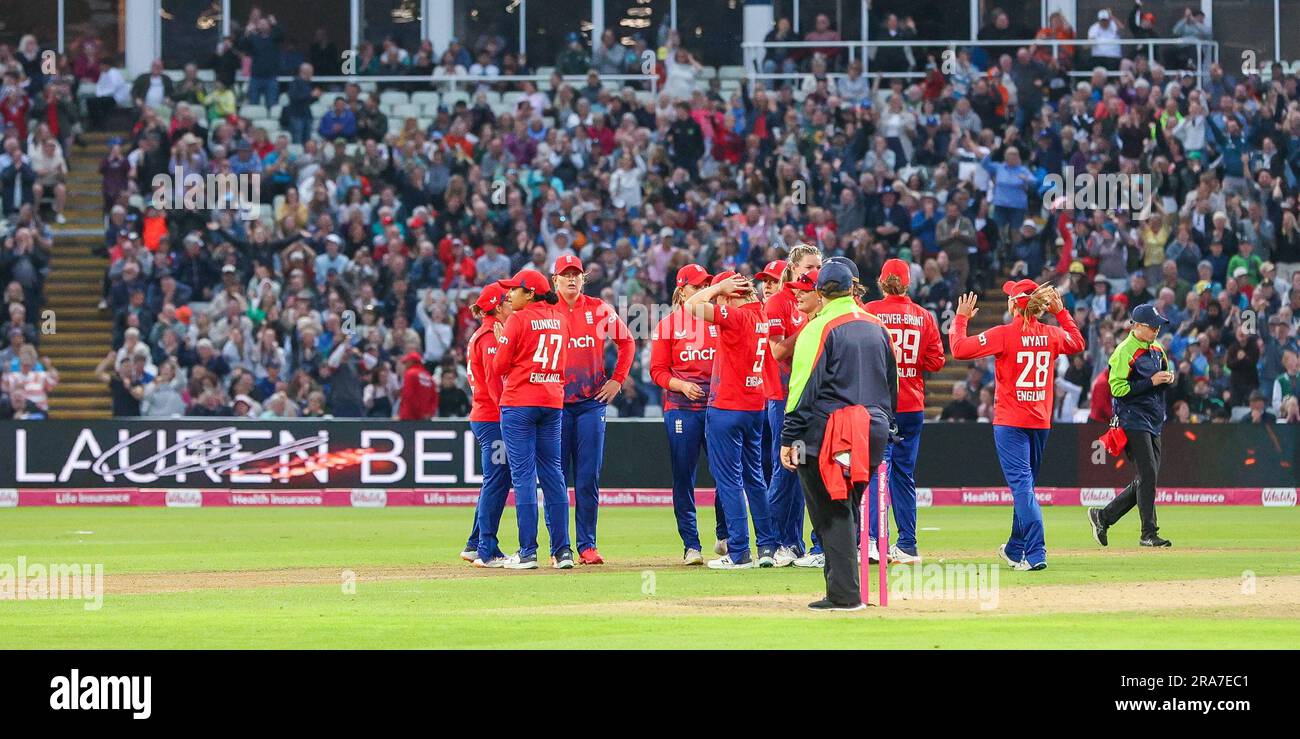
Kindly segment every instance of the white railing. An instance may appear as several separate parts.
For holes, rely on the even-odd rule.
[[[745,68],[751,81],[769,79],[793,79],[805,77],[808,72],[780,73],[762,73],[761,68],[767,49],[778,48],[807,49],[842,48],[847,50],[849,62],[861,58],[865,75],[868,79],[889,78],[920,78],[925,76],[925,72],[909,72],[899,73],[870,71],[871,58],[879,48],[952,49],[979,47],[1051,47],[1053,57],[1059,57],[1063,47],[1088,48],[1099,46],[1147,46],[1148,62],[1156,62],[1155,46],[1195,47],[1198,88],[1202,86],[1208,74],[1208,67],[1219,61],[1219,45],[1217,41],[1176,38],[1159,38],[1154,39],[1120,39],[1114,40],[1058,39],[984,40],[955,39],[892,41],[817,41],[749,42],[741,44],[745,54]],[[1073,77],[1092,77],[1093,67],[1071,71],[1067,74]],[[845,77],[844,73],[830,73],[829,78]],[[1118,70],[1108,71],[1108,76],[1118,76]],[[919,65],[923,65],[923,60],[916,60]]]
[[[427,83],[432,86],[445,84],[473,86],[526,81],[537,83],[539,89],[550,82],[552,75],[458,75],[435,74],[429,75],[318,75],[309,80],[312,84],[361,83],[389,83],[414,84]],[[658,94],[658,76],[651,74],[599,75],[600,82],[649,82],[652,94]],[[584,75],[562,75],[561,79],[566,82],[585,82],[588,77]],[[282,84],[292,82],[297,76],[281,75],[275,79]],[[238,82],[246,83],[250,78],[240,73],[236,78]]]

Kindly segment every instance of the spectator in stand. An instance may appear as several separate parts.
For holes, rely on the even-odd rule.
[[[459,378],[454,370],[444,370],[441,375],[441,382],[438,394],[438,417],[447,417],[462,418],[469,415],[471,404],[468,396],[460,386]]]
[[[239,50],[251,57],[247,95],[249,104],[260,104],[270,107],[278,104],[279,90],[276,78],[280,64],[280,47],[284,35],[274,15],[263,15],[259,8],[254,5],[244,32],[237,45]],[[226,86],[232,86],[235,80],[231,79]]]
[[[1088,39],[1097,43],[1091,47],[1091,61],[1094,66],[1099,67],[1112,71],[1118,71],[1120,67],[1120,62],[1123,56],[1122,46],[1116,42],[1121,39],[1121,23],[1113,17],[1110,9],[1103,9],[1097,12],[1097,21],[1089,28]]]
[[[953,382],[952,399],[945,406],[941,413],[940,420],[949,421],[979,421],[979,412],[977,407],[969,401],[969,392],[967,383],[963,381]]]

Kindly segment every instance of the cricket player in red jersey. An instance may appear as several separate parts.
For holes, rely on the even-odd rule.
[[[778,548],[773,556],[777,567],[788,566],[804,555],[803,529],[804,517],[804,497],[797,474],[780,464],[781,431],[784,422],[786,399],[796,337],[809,318],[797,308],[798,297],[793,282],[821,266],[821,252],[812,245],[799,244],[791,248],[774,291],[768,293],[763,309],[768,320],[770,360],[764,364],[764,389],[767,402],[766,417],[771,442],[770,449],[773,460],[767,492],[771,515],[778,534]],[[765,272],[775,266],[769,263]]]
[[[726,270],[713,278],[711,285],[686,299],[685,310],[719,329],[718,344],[710,380],[706,418],[707,455],[724,511],[728,535],[727,554],[708,562],[709,568],[729,570],[773,566],[777,535],[770,517],[762,469],[762,444],[764,417],[763,367],[768,354],[768,323],[749,279]],[[758,546],[757,563],[750,553],[748,518],[752,515]]]
[[[996,451],[1014,500],[1013,528],[1007,543],[999,547],[1000,557],[1015,570],[1041,570],[1048,567],[1042,513],[1035,496],[1035,482],[1051,423],[1056,358],[1060,355],[1074,354],[1086,348],[1085,341],[1069,311],[1065,309],[1058,291],[1049,285],[1039,286],[1031,280],[1004,283],[1011,321],[974,336],[965,335],[969,319],[977,313],[978,296],[972,292],[960,298],[949,339],[954,359],[964,360],[995,356],[996,391],[993,423]],[[1039,319],[1046,309],[1056,317],[1059,327],[1042,323]]]
[[[780,291],[783,276],[787,266],[787,261],[778,259],[769,262],[752,278],[756,289],[757,299],[765,304]],[[770,425],[765,421],[763,428],[763,455],[762,464],[765,484],[770,486],[774,468],[780,467],[779,461],[773,453],[775,440]],[[777,371],[768,362],[765,366],[765,373]]]
[[[706,408],[718,338],[718,328],[687,312],[683,306],[684,301],[708,284],[711,278],[704,268],[696,264],[687,264],[678,271],[672,302],[674,309],[657,324],[651,338],[650,374],[653,382],[665,390],[663,404],[673,475],[673,503],[678,531],[684,547],[682,564],[690,566],[704,564],[696,521],[695,486],[699,456],[705,442]],[[715,554],[726,554],[727,530],[720,497],[715,495]]]
[[[561,461],[561,437],[568,328],[565,313],[556,306],[559,300],[547,278],[535,270],[522,270],[511,279],[501,281],[514,311],[504,323],[492,327],[499,344],[492,369],[504,378],[500,402],[501,429],[516,500],[520,549],[502,565],[508,569],[537,569],[537,490],[539,481],[543,491],[546,522],[549,534],[552,567],[569,570],[574,564],[568,531],[568,498]]]
[[[940,332],[932,313],[914,303],[908,295],[910,273],[908,265],[899,259],[890,259],[884,263],[878,282],[884,298],[867,304],[867,311],[881,319],[892,341],[897,364],[898,404],[895,413],[897,433],[884,455],[890,472],[888,490],[899,535],[889,554],[890,559],[904,563],[920,563],[916,539],[916,494],[914,474],[924,420],[925,398],[924,373],[936,372],[944,367],[945,355]],[[871,551],[876,551],[874,543],[878,533],[877,495],[874,482],[869,499],[871,503],[870,525]]]
[[[508,318],[513,309],[506,297],[506,289],[496,282],[484,287],[471,310],[483,321],[467,343],[468,378],[472,394],[472,405],[469,419],[472,431],[480,447],[482,476],[481,491],[475,511],[475,527],[462,558],[472,550],[474,567],[503,568],[507,559],[498,546],[498,530],[511,485],[501,431],[499,402],[503,387],[503,377],[494,371],[494,359],[499,347],[494,326]]]
[[[553,281],[560,300],[558,308],[566,316],[569,328],[562,430],[561,457],[566,477],[571,475],[574,481],[576,536],[580,564],[595,565],[605,562],[597,550],[596,534],[599,499],[599,479],[603,461],[607,404],[616,397],[628,375],[635,354],[635,344],[626,326],[606,301],[582,293],[586,275],[580,259],[572,255],[563,255],[556,260],[553,270]],[[612,373],[607,376],[604,355],[606,339],[613,341],[617,348],[617,359]]]

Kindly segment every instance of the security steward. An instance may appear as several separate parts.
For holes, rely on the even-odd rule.
[[[854,299],[852,274],[844,264],[826,263],[819,272],[816,288],[825,306],[800,333],[794,351],[780,456],[783,466],[798,473],[813,527],[824,548],[826,597],[808,605],[814,611],[863,610],[859,586],[855,516],[870,478],[885,454],[897,398],[896,366],[891,341],[885,329],[871,320]]]
[[[1157,340],[1161,329],[1169,323],[1150,303],[1132,309],[1130,333],[1116,348],[1109,360],[1109,381],[1115,418],[1112,423],[1120,429],[1126,457],[1136,470],[1136,478],[1104,508],[1089,508],[1089,516],[1095,540],[1102,546],[1108,546],[1107,531],[1136,505],[1141,519],[1140,545],[1146,547],[1170,547],[1172,542],[1159,536],[1155,508],[1156,486],[1160,463],[1162,430],[1166,419],[1167,393],[1176,377],[1164,348]]]

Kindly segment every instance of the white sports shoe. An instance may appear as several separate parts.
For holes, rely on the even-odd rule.
[[[682,564],[688,566],[695,566],[704,564],[701,551],[694,549],[687,549],[683,556]]]
[[[878,563],[879,559],[878,551],[879,547],[878,540],[870,537],[868,545],[868,559],[869,563]]]
[[[472,563],[476,561],[478,558],[477,550],[469,549],[459,552],[459,558],[464,561]]]
[[[773,556],[775,567],[784,567],[789,566],[795,562],[798,558],[793,550],[787,546],[781,546],[776,551]]]
[[[1006,553],[1006,544],[1003,544],[998,547],[998,553],[1000,557],[1011,569],[1019,571],[1029,571],[1031,568],[1030,564],[1025,560],[1016,561],[1010,558]]]
[[[922,562],[922,558],[919,554],[913,555],[902,550],[896,545],[891,545],[888,555],[890,561],[905,564],[918,564]]]
[[[724,539],[720,539],[715,541],[713,549],[714,553],[721,556],[726,555],[728,550],[727,545],[727,541]]]
[[[504,568],[508,558],[504,557],[496,557],[485,562],[481,559],[477,558],[472,563],[474,567],[481,568]]]
[[[808,568],[824,568],[825,564],[825,558],[823,553],[811,553],[796,559],[792,563],[793,567]]]
[[[535,555],[525,558],[521,558],[517,552],[516,554],[508,556],[502,566],[506,569],[520,570],[533,569],[538,569],[538,564],[537,559]]]
[[[726,570],[748,569],[756,567],[757,565],[752,558],[748,561],[741,563],[735,563],[729,555],[708,562],[707,567],[711,569]]]

